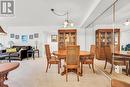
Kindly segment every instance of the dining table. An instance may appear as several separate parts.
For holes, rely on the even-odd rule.
[[[119,59],[122,59],[122,60],[128,60],[129,61],[128,63],[129,63],[128,72],[130,74],[130,51],[117,51],[113,53],[114,54],[114,56],[122,56],[122,57],[119,57]],[[118,58],[118,57],[117,57]]]
[[[79,54],[80,58],[81,66],[80,65],[81,69],[80,76],[82,76],[83,72],[83,62],[82,62],[84,58],[85,58],[90,55],[90,52],[89,51],[85,51],[81,50]],[[53,55],[54,55],[58,56],[59,60],[65,58],[66,58],[66,50],[60,50],[58,51],[53,51]],[[60,74],[63,75],[65,74],[65,70]],[[62,57],[61,58],[61,56],[62,56]]]
[[[4,63],[0,64],[0,87],[8,87],[8,85],[5,85],[4,82],[6,80],[8,80],[7,76],[9,72],[17,68],[20,64],[21,63],[15,62],[11,63]]]

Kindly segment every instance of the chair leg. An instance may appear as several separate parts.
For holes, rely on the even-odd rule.
[[[58,74],[60,74],[60,62],[58,62]]]
[[[49,63],[47,61],[46,73],[48,71]]]
[[[126,66],[126,74],[128,77],[128,63]]]
[[[94,66],[93,62],[92,65],[93,73],[95,73]]]
[[[91,68],[90,63],[89,65],[90,70]]]
[[[79,67],[77,70],[77,81],[79,81]]]
[[[61,67],[61,59],[59,59],[60,65],[60,69]]]
[[[81,72],[81,77],[83,74],[83,62],[81,62],[81,70],[80,68]]]
[[[113,67],[113,63],[111,66],[111,69],[110,74],[112,74]]]
[[[107,60],[106,58],[104,69],[106,69],[107,64]]]
[[[51,63],[49,66],[50,69],[51,65]]]
[[[68,82],[68,70],[66,66],[66,82]]]

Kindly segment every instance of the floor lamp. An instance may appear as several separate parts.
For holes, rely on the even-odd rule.
[[[0,35],[8,34],[2,29],[2,28],[0,25]],[[2,47],[3,45],[0,46]],[[0,43],[3,44],[1,42]],[[1,37],[0,36],[0,38],[1,38]]]
[[[3,34],[7,34],[2,28],[0,25],[0,35]]]

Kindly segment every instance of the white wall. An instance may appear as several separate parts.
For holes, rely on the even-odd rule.
[[[58,50],[58,42],[51,42],[51,35],[58,35],[58,31],[56,32],[48,32],[47,35],[47,44],[51,45],[50,46],[51,52]]]
[[[95,44],[95,32],[94,28],[87,28],[86,31],[86,35],[85,33],[86,38],[86,42],[85,46],[86,48],[85,49],[89,51],[90,50],[90,46],[93,44]]]
[[[77,29],[77,45],[80,45],[80,50],[85,50],[85,29]]]
[[[38,47],[40,50],[40,56],[44,56],[42,55],[46,52],[44,52],[44,44],[50,44],[51,50],[52,51],[54,51],[58,49],[58,43],[56,42],[51,42],[51,35],[55,35],[59,34],[57,32],[57,28],[37,27],[32,27],[34,26],[30,27],[3,27],[3,28],[7,33],[7,35],[1,36],[0,35],[2,43],[6,46],[8,45],[8,41],[12,40],[13,41],[15,42],[15,45],[28,45],[35,46],[35,41],[38,40]],[[106,26],[95,26],[90,28],[84,29],[77,29],[77,44],[80,45],[80,49],[83,50],[90,50],[90,46],[91,44],[95,44],[95,30],[101,28],[112,28],[112,26],[108,26],[104,25]],[[125,45],[129,43],[130,43],[130,39],[129,38],[130,32],[129,28],[130,26],[119,26],[121,30],[120,41],[120,45]],[[21,39],[15,40],[17,39],[12,39],[10,38],[10,34],[21,35],[19,36],[24,35],[28,35],[33,34],[35,33],[39,33],[39,37],[38,39],[28,40],[28,43],[27,44],[23,44],[21,43]]]
[[[126,44],[130,44],[130,25],[126,26],[122,26],[121,29],[122,29],[120,35],[120,43],[121,41],[120,46],[124,45],[122,46],[126,46]]]
[[[7,35],[3,36],[4,37],[0,39],[3,39],[2,42],[6,48],[7,47],[9,46],[8,42],[11,41],[15,42],[14,43],[14,45],[30,45],[34,47],[36,46],[36,41],[38,41],[38,48],[40,51],[40,56],[44,55],[43,54],[43,50],[44,51],[43,45],[46,41],[47,36],[46,38],[46,32],[42,31],[44,30],[44,27],[6,27],[5,30],[7,33]],[[28,35],[26,36],[33,35],[35,34],[33,33],[38,33],[39,34],[39,38],[35,38],[31,39],[28,38],[28,42],[26,43],[22,43],[21,38],[22,35]],[[11,38],[10,39],[10,34],[12,34],[19,35],[19,39]]]

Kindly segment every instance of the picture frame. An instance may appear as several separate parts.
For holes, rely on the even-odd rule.
[[[26,35],[22,35],[21,38],[22,43],[27,43],[28,41],[28,36]]]
[[[51,42],[57,42],[57,35],[51,35]]]
[[[10,38],[14,38],[16,36],[14,34],[10,34]]]
[[[39,34],[38,33],[34,33],[34,38],[39,38]]]
[[[15,39],[19,39],[19,35],[15,35]]]
[[[33,39],[33,35],[29,35],[29,39]]]

